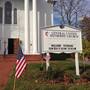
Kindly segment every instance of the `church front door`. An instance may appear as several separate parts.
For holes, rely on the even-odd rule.
[[[18,49],[19,43],[19,39],[18,38],[12,39],[14,38],[9,38],[8,41],[8,54],[16,54]]]

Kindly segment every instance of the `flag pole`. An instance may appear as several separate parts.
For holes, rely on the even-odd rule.
[[[13,86],[13,90],[15,90],[16,82],[16,76],[14,74],[14,81]],[[13,11],[12,9],[12,15],[14,12],[14,4],[13,0],[11,0],[12,2],[13,8],[12,6]],[[14,20],[12,20],[13,24],[14,26]]]
[[[13,90],[15,90],[16,82],[16,77],[14,75],[14,79]]]

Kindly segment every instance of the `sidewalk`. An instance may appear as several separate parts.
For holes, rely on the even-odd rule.
[[[15,61],[11,61],[10,63],[10,60],[8,61],[3,58],[0,58],[0,90],[2,90],[7,83],[9,75],[10,75],[10,71],[12,71],[13,66],[15,63]]]

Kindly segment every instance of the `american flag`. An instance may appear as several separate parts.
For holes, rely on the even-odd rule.
[[[15,77],[18,78],[20,77],[24,70],[26,66],[26,61],[24,55],[20,46],[19,47],[19,48],[17,56],[16,66],[16,70]]]

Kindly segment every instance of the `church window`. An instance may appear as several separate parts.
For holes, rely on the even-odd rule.
[[[17,24],[17,10],[18,9],[14,8],[14,24]]]
[[[12,22],[12,6],[11,2],[7,1],[5,4],[5,24],[11,24]]]
[[[2,24],[2,21],[3,11],[2,7],[0,7],[0,24]]]

